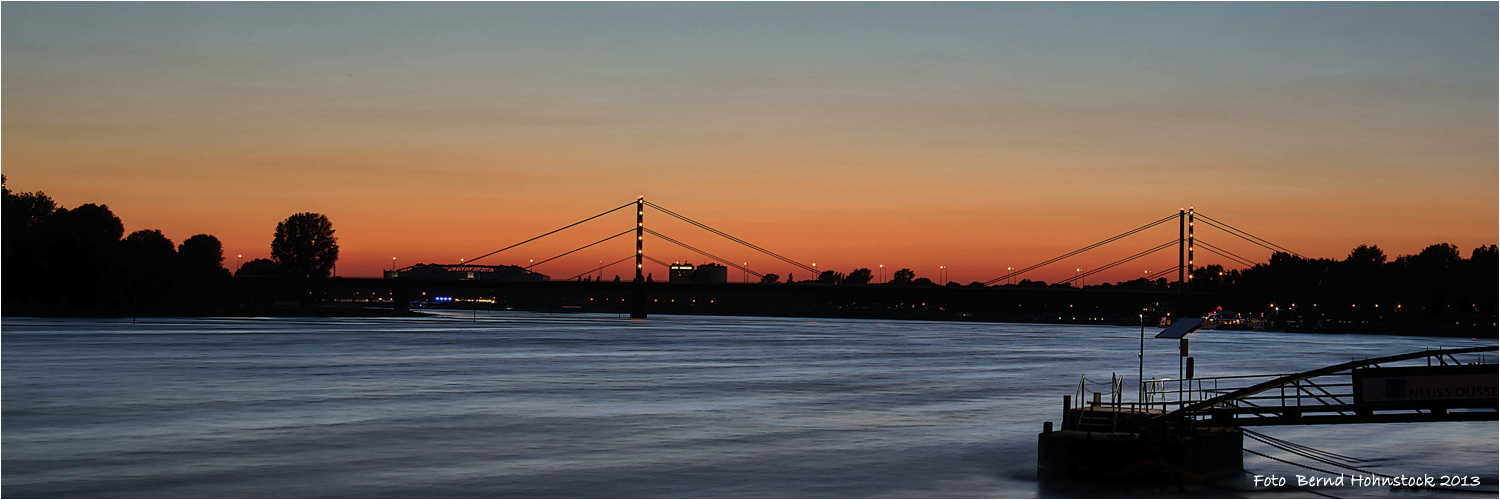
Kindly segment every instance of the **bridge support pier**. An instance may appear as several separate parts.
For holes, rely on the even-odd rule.
[[[410,291],[411,287],[407,278],[394,278],[392,287],[393,311],[400,314],[410,313]]]
[[[631,293],[629,312],[630,310],[630,318],[635,319],[646,319],[648,316],[648,305],[645,291],[635,291]]]

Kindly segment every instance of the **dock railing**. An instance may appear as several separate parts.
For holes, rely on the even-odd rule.
[[[1286,374],[1257,374],[1187,379],[1165,378],[1148,380],[1143,383],[1142,392],[1146,399],[1146,407],[1169,412],[1252,386],[1257,382],[1286,376]],[[1226,401],[1222,406],[1239,408],[1268,406],[1285,407],[1303,407],[1321,405],[1347,405],[1353,403],[1353,382],[1347,379],[1317,380],[1306,379],[1292,381],[1273,390]]]
[[[1212,421],[1211,425],[1283,425],[1300,423],[1384,422],[1494,419],[1497,403],[1493,396],[1475,396],[1441,400],[1379,401],[1356,401],[1355,368],[1417,369],[1425,359],[1426,368],[1443,367],[1444,373],[1467,366],[1482,372],[1493,369],[1481,351],[1494,351],[1496,347],[1473,347],[1418,352],[1354,361],[1294,374],[1264,374],[1185,378],[1158,378],[1139,382],[1138,402],[1123,402],[1123,388],[1130,381],[1114,373],[1109,381],[1094,381],[1082,376],[1072,397],[1065,397],[1065,406],[1070,407],[1065,427],[1083,430],[1115,430],[1145,414],[1154,421],[1194,427]],[[1460,361],[1455,354],[1473,354],[1477,359]],[[1075,407],[1068,400],[1080,402]]]

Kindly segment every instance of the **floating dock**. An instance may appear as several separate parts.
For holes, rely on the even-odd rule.
[[[1497,388],[1497,365],[1483,360],[1463,364],[1455,355],[1495,351],[1495,346],[1415,352],[1349,362],[1294,374],[1193,378],[1190,369],[1185,378],[1143,381],[1138,402],[1122,402],[1123,377],[1112,379],[1108,400],[1098,391],[1087,404],[1075,405],[1073,396],[1065,396],[1060,427],[1046,421],[1038,438],[1038,472],[1040,479],[1126,484],[1165,484],[1239,477],[1243,471],[1243,426],[1316,425],[1409,422],[1496,421],[1500,404]],[[1076,394],[1082,400],[1086,387],[1082,379]]]

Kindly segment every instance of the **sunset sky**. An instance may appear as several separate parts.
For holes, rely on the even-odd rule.
[[[1378,244],[1392,257],[1445,241],[1468,251],[1500,240],[1497,3],[651,3],[3,3],[3,33],[3,171],[12,190],[45,192],[63,205],[108,204],[128,230],[160,229],[176,243],[202,232],[222,239],[228,262],[268,256],[275,223],[296,212],[328,214],[339,235],[341,276],[372,276],[391,266],[472,258],[635,200],[636,195],[788,257],[826,269],[907,267],[935,280],[945,265],[953,282],[985,281],[1162,218],[1186,206],[1307,256],[1342,258],[1358,244]],[[501,264],[542,260],[634,226],[633,211],[626,210],[479,262]],[[649,210],[646,226],[762,272],[809,275]],[[1170,223],[1026,276],[1051,281],[1125,257],[1178,237]],[[557,280],[634,253],[627,236],[537,268]],[[1200,224],[1202,240],[1262,262],[1270,252]],[[1100,276],[1116,281],[1177,265],[1167,250]],[[648,236],[646,253],[660,260],[707,260]],[[1198,265],[1228,261],[1200,250]],[[605,272],[629,278],[629,264]]]

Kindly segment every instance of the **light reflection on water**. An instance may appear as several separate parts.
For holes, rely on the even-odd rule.
[[[1096,326],[661,316],[638,322],[605,315],[480,314],[475,322],[467,312],[444,318],[292,319],[160,319],[139,321],[13,318],[3,319],[3,473],[0,494],[11,497],[873,497],[1025,497],[1079,492],[1041,490],[1035,479],[1035,440],[1043,421],[1058,419],[1063,395],[1072,393],[1081,374],[1106,381],[1112,372],[1135,377],[1139,329]],[[1375,460],[1385,473],[1482,474],[1493,488],[1497,459],[1494,422],[1269,428],[1261,432],[1318,448]],[[1192,353],[1202,376],[1286,372],[1425,348],[1496,344],[1494,340],[1217,332],[1195,336]],[[1147,339],[1147,376],[1176,375],[1176,342]],[[1247,469],[1280,474],[1309,473],[1247,454]],[[1331,492],[1343,496],[1410,496],[1430,493],[1350,488]],[[1105,491],[1117,494],[1176,494],[1169,491]]]

